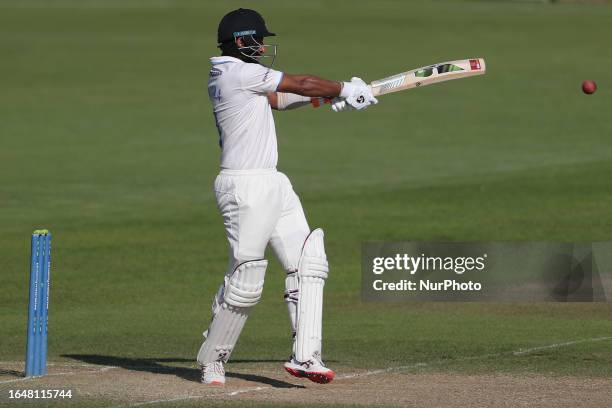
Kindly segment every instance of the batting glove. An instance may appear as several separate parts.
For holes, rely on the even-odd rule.
[[[357,77],[353,77],[350,82],[344,82],[340,96],[346,104],[357,110],[362,110],[373,104],[377,104],[378,100],[373,95],[370,87],[361,79]],[[332,104],[332,109],[337,112],[341,110],[345,110],[341,104],[338,104],[335,110]]]

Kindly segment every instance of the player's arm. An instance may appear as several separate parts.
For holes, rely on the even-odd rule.
[[[279,110],[286,110],[295,109],[300,107],[309,105],[311,102],[311,97],[308,97],[291,93],[276,92],[272,92],[267,94],[268,101],[272,109]]]
[[[317,97],[312,97],[304,96],[292,93],[276,92],[266,94],[271,107],[276,110],[289,110],[299,108],[304,106],[311,105],[315,108],[327,103],[331,104],[335,100],[339,100],[339,98]]]
[[[329,100],[333,98],[339,97],[332,107],[336,111],[343,110],[348,106],[352,108],[360,110],[378,102],[373,95],[370,87],[361,79],[353,77],[350,82],[341,82],[333,81],[310,75],[296,75],[284,74],[277,86],[276,92],[268,93],[268,99],[271,107],[278,110],[293,109],[300,106],[305,106],[312,101],[313,105],[317,106],[323,97]]]
[[[277,92],[272,92],[267,94],[269,103],[273,109],[282,110],[295,109],[313,103],[313,98],[331,98],[340,95],[342,88],[342,83],[336,81],[332,81],[310,75],[294,75],[284,74],[277,88]]]
[[[337,81],[333,81],[310,75],[296,75],[284,74],[277,88],[277,91],[287,93],[291,93],[308,97],[333,97],[340,96],[343,88],[343,83]]]

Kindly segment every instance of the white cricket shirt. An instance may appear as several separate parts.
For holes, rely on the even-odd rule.
[[[221,147],[221,168],[238,170],[249,169],[267,169],[276,167],[278,158],[276,132],[272,112],[266,94],[270,92],[275,92],[282,78],[283,73],[255,63],[246,63],[234,57],[221,56],[210,58],[212,66],[209,74],[208,93],[213,106],[213,111],[220,138],[219,143]]]

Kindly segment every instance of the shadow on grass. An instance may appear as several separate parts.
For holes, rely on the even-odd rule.
[[[160,363],[194,363],[193,359],[173,358],[133,358],[114,356],[87,354],[65,354],[61,356],[64,357],[95,365],[114,366],[133,371],[140,371],[158,374],[174,375],[180,378],[190,381],[200,382],[200,370],[196,368],[164,365]],[[226,372],[226,377],[242,379],[248,381],[261,383],[276,388],[305,388],[305,387],[263,376],[252,374],[248,374],[232,372]],[[275,360],[236,360],[232,362],[240,362],[245,363],[278,362]]]
[[[25,371],[16,370],[8,369],[1,369],[0,367],[0,375],[9,375],[19,377],[25,377]]]

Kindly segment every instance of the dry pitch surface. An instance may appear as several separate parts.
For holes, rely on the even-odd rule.
[[[170,361],[149,361],[141,366],[108,366],[80,363],[51,363],[46,378],[23,379],[23,362],[0,362],[0,404],[16,402],[7,400],[10,389],[72,389],[75,403],[88,401],[100,405],[113,407],[183,405],[205,406],[210,403],[235,405],[247,402],[251,404],[281,403],[294,404],[297,400],[301,404],[425,407],[608,407],[612,398],[612,379],[598,378],[495,374],[487,375],[469,375],[443,372],[443,363],[425,363],[408,366],[374,370],[357,370],[337,364],[332,365],[339,371],[336,380],[330,384],[320,385],[291,377],[283,371],[280,362],[229,364],[226,387],[205,386],[199,383],[199,370],[182,362]],[[561,348],[576,343],[572,342],[518,351],[514,354],[538,352],[544,349]],[[485,355],[478,359],[496,358],[496,355]],[[608,341],[608,338],[584,340],[587,341]],[[434,371],[421,371],[424,367],[434,368]]]

